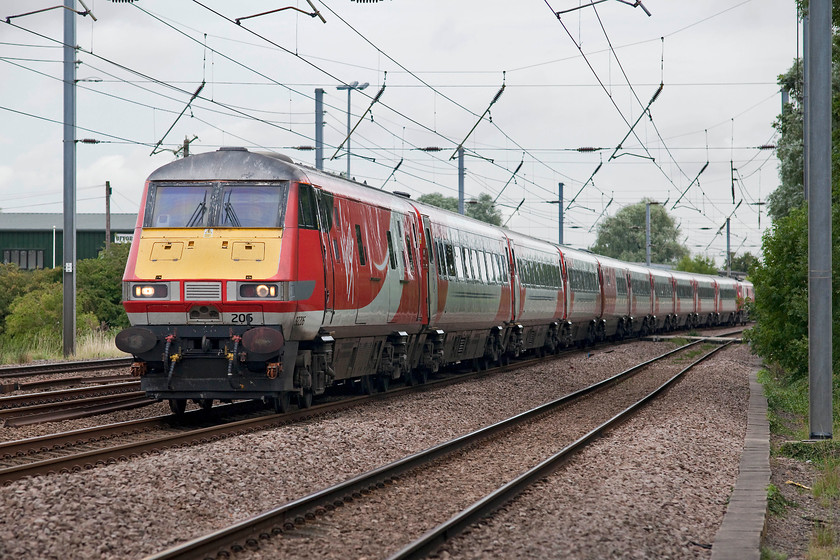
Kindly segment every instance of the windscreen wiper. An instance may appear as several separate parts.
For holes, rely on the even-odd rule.
[[[233,206],[231,202],[226,202],[224,206],[227,219],[233,227],[241,227],[241,224],[237,216]]]
[[[186,225],[186,227],[194,227],[201,222],[206,211],[206,198],[207,194],[205,191],[203,200],[199,202],[192,215]]]

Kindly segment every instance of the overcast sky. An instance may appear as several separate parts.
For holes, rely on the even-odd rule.
[[[315,152],[295,148],[314,145],[314,89],[324,87],[327,112],[324,133],[327,170],[346,171],[346,154],[331,159],[346,133],[347,94],[335,86],[356,81],[371,85],[352,95],[352,124],[365,115],[352,137],[351,175],[370,185],[409,192],[414,197],[433,191],[457,197],[457,160],[449,159],[462,141],[466,150],[466,199],[486,193],[496,197],[509,228],[553,241],[558,237],[557,186],[564,182],[565,243],[579,248],[594,244],[598,221],[645,197],[665,203],[689,249],[722,262],[727,240],[716,232],[731,214],[731,249],[759,253],[761,232],[771,224],[760,204],[778,185],[778,164],[773,150],[759,149],[776,141],[772,124],[782,106],[776,78],[791,66],[797,54],[797,24],[794,0],[644,0],[651,15],[618,0],[609,0],[555,17],[554,12],[572,10],[589,0],[391,0],[362,4],[348,0],[312,0],[327,22],[290,10],[243,20],[238,27],[232,20],[286,6],[312,11],[307,1],[138,0],[133,4],[86,0],[97,19],[77,16],[78,72],[77,139],[96,139],[98,144],[78,144],[78,212],[104,212],[104,181],[113,185],[112,212],[137,212],[144,180],[152,170],[175,159],[173,152],[188,137],[192,154],[232,145],[282,152],[311,165]],[[3,212],[62,212],[62,9],[6,20],[8,16],[54,6],[58,0],[5,0],[0,5],[0,203]],[[386,88],[371,112],[364,114],[384,83]],[[645,115],[641,114],[662,83],[662,90]],[[190,98],[203,82],[204,88],[187,109]],[[504,83],[504,92],[490,105]]]

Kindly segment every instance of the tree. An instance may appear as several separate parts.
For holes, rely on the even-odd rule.
[[[646,206],[648,198],[640,202],[620,209],[614,216],[606,218],[598,227],[596,243],[589,249],[595,253],[630,262],[646,262]],[[672,263],[689,254],[688,249],[677,241],[678,231],[674,221],[660,204],[650,204],[651,226],[651,261],[659,263]]]
[[[60,283],[45,284],[41,289],[29,292],[15,299],[6,318],[7,336],[19,344],[35,346],[42,344],[53,346],[61,345],[63,314],[63,289]],[[96,316],[90,313],[77,310],[76,322],[78,334],[89,331],[96,327],[98,323]]]
[[[4,332],[5,321],[11,310],[12,305],[16,299],[31,292],[39,293],[48,285],[61,281],[61,272],[60,268],[29,271],[20,269],[16,264],[0,264],[0,335]]]
[[[773,219],[773,227],[763,236],[763,257],[752,270],[750,277],[755,286],[754,316],[757,324],[749,333],[748,337],[754,350],[768,361],[777,363],[794,379],[805,379],[808,374],[808,208],[801,198],[803,160],[802,151],[801,70],[795,63],[788,72],[780,77],[779,82],[791,95],[791,104],[785,108],[775,125],[781,136],[777,142],[777,152],[780,162],[780,186],[768,199],[768,212]],[[834,224],[840,223],[840,153],[835,147],[840,146],[840,78],[838,74],[840,50],[834,48],[832,56],[832,143],[835,148],[832,152],[832,220]],[[840,233],[835,225],[832,238],[833,331],[840,327]],[[833,3],[832,8],[834,44],[840,39],[837,32],[840,21],[840,3]],[[840,337],[835,336],[833,343],[834,371],[840,366]],[[800,12],[804,5],[799,2]]]
[[[477,199],[473,199],[465,202],[465,214],[469,217],[497,226],[501,226],[501,214],[495,205],[491,196],[486,193],[482,193]],[[455,197],[447,197],[439,193],[422,194],[417,200],[423,203],[454,212],[458,212],[458,199]]]
[[[757,265],[758,261],[757,257],[750,253],[744,253],[743,255],[737,256],[733,256],[731,259],[731,271],[742,272],[750,275],[751,270]]]
[[[675,270],[693,273],[716,275],[718,274],[718,268],[712,258],[701,255],[697,255],[693,258],[686,255],[679,260],[675,267]]]
[[[431,193],[422,195],[417,198],[418,201],[433,206],[454,212],[458,212],[458,199],[454,197],[447,197],[439,193]]]
[[[778,77],[778,82],[783,91],[788,91],[791,102],[786,104],[773,125],[780,135],[776,145],[776,154],[779,161],[780,186],[767,197],[767,213],[774,222],[788,215],[790,211],[804,204],[803,177],[804,162],[803,155],[803,120],[802,97],[803,87],[802,64],[796,61],[788,72]]]
[[[99,258],[80,260],[78,264],[77,289],[79,293],[78,300],[78,306],[81,312],[91,313],[96,316],[100,323],[110,327],[126,327],[130,324],[121,302],[122,296],[122,278],[130,248],[130,244],[112,244],[109,250],[100,252]]]

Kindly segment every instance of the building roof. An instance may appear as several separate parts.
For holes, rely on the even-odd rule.
[[[0,212],[0,231],[51,231],[55,228],[58,232],[63,230],[63,213],[12,213]],[[105,231],[105,213],[76,213],[76,231]],[[120,232],[133,233],[137,218],[137,213],[110,213],[110,227],[112,232]]]

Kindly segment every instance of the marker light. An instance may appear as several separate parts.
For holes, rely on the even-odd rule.
[[[278,286],[275,284],[242,284],[240,287],[240,297],[247,298],[275,298],[278,293]]]
[[[138,284],[133,286],[133,293],[135,298],[166,298],[168,295],[168,285],[164,283],[158,284]]]

